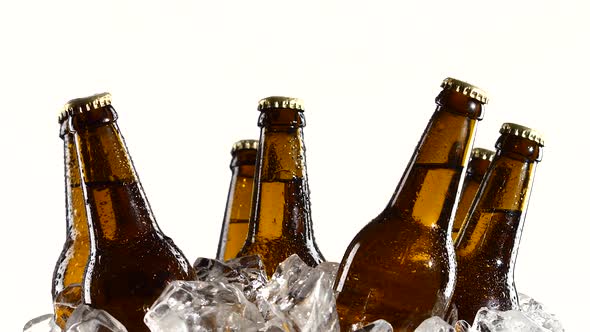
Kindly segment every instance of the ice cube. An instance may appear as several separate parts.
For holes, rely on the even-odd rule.
[[[423,321],[415,330],[415,332],[455,332],[454,328],[441,318],[437,316],[433,316]]]
[[[546,332],[547,330],[537,324],[520,311],[516,310],[500,311],[487,308],[481,308],[477,313],[473,323],[472,329],[478,332]]]
[[[262,261],[258,255],[235,258],[224,262],[214,259],[202,258],[198,258],[193,265],[197,272],[197,280],[202,281],[230,283],[241,289],[250,301],[255,301],[256,297],[256,292],[261,288],[267,284],[268,280]]]
[[[357,329],[354,329],[354,332],[393,332],[393,328],[390,323],[385,320],[381,319],[379,319],[364,326]]]
[[[327,275],[329,282],[330,280],[330,286],[334,284],[339,267],[339,264],[334,262],[322,262],[315,268],[323,272]]]
[[[520,309],[527,317],[535,322],[540,326],[552,332],[563,332],[564,330],[559,320],[552,314],[546,312],[542,304],[538,302],[532,298],[524,294],[520,293],[519,296]]]
[[[47,314],[35,318],[26,323],[23,329],[23,332],[61,332],[61,330],[55,323],[53,318],[53,314]]]
[[[67,322],[65,330],[67,332],[127,332],[127,329],[118,321],[106,311],[93,308],[85,304],[77,307],[73,312]]]
[[[260,290],[257,303],[263,315],[267,321],[273,322],[272,326],[280,327],[288,330],[307,331],[340,331],[334,294],[332,290],[332,284],[330,273],[326,271],[325,267],[317,268],[312,268],[305,264],[298,256],[294,254],[281,263],[277,268],[269,283]],[[267,324],[267,329],[271,325]]]
[[[169,284],[144,317],[144,321],[152,332],[176,331],[180,332],[207,331],[256,331],[265,324],[255,305],[247,300],[241,289],[234,284],[228,284],[215,281],[175,281]]]

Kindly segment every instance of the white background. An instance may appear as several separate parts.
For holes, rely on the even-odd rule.
[[[121,128],[159,224],[190,259],[214,256],[227,193],[231,144],[241,138],[258,138],[256,101],[270,95],[291,95],[305,100],[307,123],[305,137],[315,233],[321,250],[329,260],[338,261],[355,233],[382,210],[390,197],[435,106],[434,101],[441,81],[449,75],[472,83],[488,91],[491,100],[477,132],[476,146],[492,148],[502,123],[510,121],[537,128],[546,134],[545,156],[539,165],[520,248],[516,273],[517,288],[543,302],[561,318],[568,332],[589,330],[582,322],[587,318],[589,233],[588,202],[588,100],[590,9],[585,1],[409,1],[394,3],[364,2],[268,2],[78,1],[3,1],[0,5],[0,149],[1,293],[2,331],[19,331],[28,319],[51,311],[50,278],[64,239],[63,145],[58,136],[57,113],[66,100],[104,91],[112,92]]]

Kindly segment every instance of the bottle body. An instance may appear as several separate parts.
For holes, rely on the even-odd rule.
[[[244,256],[258,254],[262,259],[268,274],[271,276],[278,264],[293,254],[297,254],[308,265],[315,266],[325,260],[317,246],[313,232],[310,206],[302,128],[305,124],[302,109],[281,108],[262,108],[259,122],[261,132],[254,184],[252,213],[248,236],[238,256]]]
[[[495,158],[490,165],[472,208],[460,233],[455,244],[457,256],[457,284],[452,301],[452,310],[456,310],[456,314],[459,319],[472,321],[480,307],[486,307],[501,310],[509,310],[518,309],[518,297],[514,282],[514,269],[520,238],[536,165],[541,158],[541,146],[538,142],[514,135],[505,131],[500,137],[496,145],[497,151]]]
[[[454,218],[452,232],[452,238],[454,242],[457,237],[477,193],[487,169],[493,158],[494,153],[490,150],[479,148],[474,148],[472,154],[470,161],[467,167],[456,213]]]
[[[142,231],[133,226],[122,225],[127,217],[141,223],[150,222],[142,219],[150,214],[144,209],[135,209],[117,208],[115,202],[130,196],[140,197],[140,188],[137,183],[97,183],[87,182],[89,214],[93,221],[97,220],[106,221],[102,217],[106,213],[115,218],[115,223],[119,223],[116,228],[106,227],[95,227],[96,240],[91,247],[91,255],[85,277],[84,290],[84,301],[94,307],[105,310],[111,314],[131,331],[150,331],[143,322],[143,317],[151,305],[162,292],[167,284],[174,280],[192,280],[195,276],[190,263],[172,241],[159,231]]]
[[[384,319],[390,322],[396,331],[412,331],[425,319],[434,315],[444,316],[455,282],[455,260],[450,234],[450,222],[455,207],[456,193],[461,181],[463,170],[473,142],[476,124],[482,113],[482,106],[480,102],[450,89],[444,89],[436,100],[439,106],[433,115],[389,204],[381,214],[362,229],[348,246],[339,269],[334,288],[338,292],[337,305],[342,330],[348,330],[354,323],[362,325],[377,319]]]
[[[64,329],[67,320],[73,311],[82,302],[82,284],[85,270],[88,260],[90,248],[90,241],[88,229],[84,197],[81,185],[80,171],[73,133],[68,120],[65,116],[60,119],[60,135],[64,143],[64,158],[66,206],[66,240],[62,251],[56,263],[52,281],[52,292],[54,307],[54,319],[57,325]]]
[[[105,310],[126,326],[129,331],[150,331],[142,321],[146,311],[161,293],[169,281],[176,280],[189,280],[194,278],[195,274],[189,262],[171,240],[162,233],[157,224],[138,178],[121,134],[116,123],[116,113],[110,104],[110,95],[106,105],[100,103],[80,112],[72,112],[72,121],[76,134],[77,151],[79,155],[91,238],[90,255],[84,279],[84,302],[94,307]]]
[[[258,142],[254,140],[245,140],[235,143],[232,152],[232,160],[230,166],[232,174],[222,229],[216,257],[219,260],[227,260],[235,258],[245,242],[248,233],[252,199],[253,183]]]

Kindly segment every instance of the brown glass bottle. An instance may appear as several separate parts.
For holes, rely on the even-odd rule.
[[[303,136],[303,128],[305,124],[303,103],[298,99],[285,97],[271,97],[260,100],[258,108],[260,113],[258,125],[261,129],[258,157],[254,182],[252,211],[247,239],[238,256],[242,256],[258,254],[262,259],[268,274],[272,275],[278,264],[293,254],[298,254],[301,259],[310,266],[315,266],[325,260],[318,248],[313,234]]]
[[[70,126],[69,116],[62,113],[59,118],[60,130],[60,136],[63,140],[64,146],[64,156],[66,211],[66,240],[55,267],[52,280],[52,293],[54,304],[55,323],[63,329],[67,320],[75,308],[82,302],[82,283],[84,275],[84,271],[88,261],[90,245],[86,214],[85,201],[81,185],[80,172],[74,134]]]
[[[243,245],[247,236],[248,232],[252,198],[253,182],[258,144],[258,140],[240,140],[234,144],[231,151],[232,159],[230,165],[232,171],[232,175],[221,233],[216,258],[219,260],[228,260],[236,257]]]
[[[87,214],[91,240],[90,255],[83,282],[84,302],[96,308],[105,310],[125,325],[130,332],[149,331],[143,320],[144,314],[170,281],[194,279],[195,273],[185,256],[158,227],[116,122],[117,114],[111,104],[110,94],[106,93],[69,101],[65,107],[72,118],[72,126],[76,133],[76,142],[82,176],[84,193],[87,203]]]
[[[467,83],[449,78],[442,82],[443,89],[436,99],[437,107],[421,138],[402,178],[393,196],[383,212],[360,231],[349,245],[342,260],[334,288],[338,292],[337,305],[342,331],[348,331],[353,324],[364,324],[379,319],[384,319],[390,322],[396,331],[412,331],[425,319],[434,315],[443,316],[454,286],[455,274],[455,261],[450,231],[450,221],[456,206],[457,193],[473,142],[476,125],[483,115],[483,105],[488,100],[483,91]]]
[[[518,309],[518,300],[514,282],[514,268],[525,216],[537,163],[541,160],[544,143],[540,134],[532,129],[512,123],[504,123],[500,131],[501,135],[496,143],[496,155],[489,167],[472,208],[462,228],[455,244],[457,259],[457,285],[451,302],[453,310],[457,310],[458,318],[470,322],[474,319],[476,313],[482,306],[502,310]]]
[[[467,167],[463,184],[457,207],[456,213],[454,218],[452,230],[452,238],[455,242],[460,229],[473,202],[478,189],[482,181],[486,171],[494,155],[494,152],[483,148],[474,148],[471,155],[470,161]]]

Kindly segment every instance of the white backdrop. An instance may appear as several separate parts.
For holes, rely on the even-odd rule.
[[[587,211],[588,165],[587,129],[589,60],[588,41],[590,8],[585,1],[475,1],[355,2],[279,2],[69,1],[3,1],[0,5],[0,84],[1,138],[0,189],[2,314],[5,331],[19,331],[28,319],[51,311],[50,278],[64,239],[63,145],[58,136],[57,113],[66,100],[104,91],[111,92],[121,128],[159,224],[192,261],[199,256],[214,257],[230,176],[230,144],[241,138],[258,138],[256,101],[270,95],[291,95],[305,100],[307,123],[305,137],[315,233],[321,250],[329,260],[338,261],[355,233],[382,210],[390,197],[431,114],[441,81],[449,75],[478,85],[490,94],[490,102],[477,133],[476,146],[492,148],[501,123],[511,121],[534,127],[546,134],[545,156],[539,165],[520,248],[516,274],[517,288],[543,302],[562,319],[567,331],[584,331],[588,286],[589,220]]]

